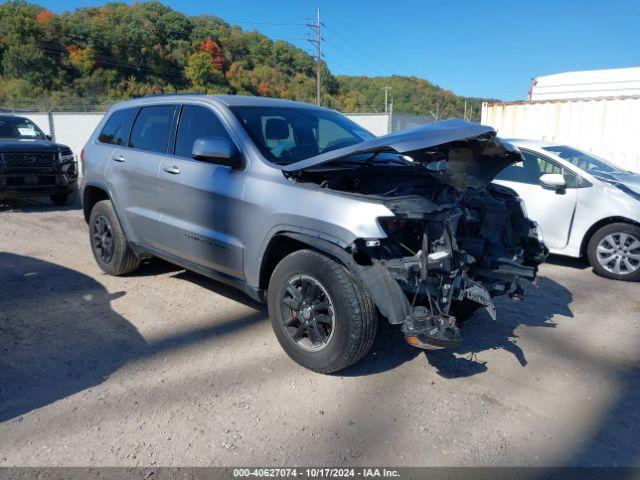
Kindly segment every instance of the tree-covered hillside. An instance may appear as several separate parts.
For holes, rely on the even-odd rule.
[[[0,108],[30,108],[81,109],[102,108],[117,99],[171,92],[231,93],[279,97],[311,102],[315,101],[315,61],[306,51],[280,40],[273,40],[255,31],[246,31],[215,16],[186,16],[158,2],[110,3],[55,15],[40,5],[19,1],[12,1],[0,5]],[[391,86],[395,113],[437,114],[441,117],[463,116],[465,102],[474,119],[478,118],[481,99],[461,97],[419,78],[398,76],[369,78],[363,77],[335,76],[323,64],[322,75],[322,104],[345,111],[381,111],[384,103],[383,86]]]

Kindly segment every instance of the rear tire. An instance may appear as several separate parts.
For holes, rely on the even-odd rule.
[[[336,261],[311,250],[299,250],[285,257],[276,267],[271,277],[268,290],[268,310],[273,329],[280,344],[290,358],[304,367],[317,372],[328,374],[344,369],[361,359],[371,349],[377,330],[377,316],[374,303],[350,271]]]
[[[595,232],[588,243],[587,252],[588,260],[596,273],[607,278],[626,281],[635,281],[640,280],[640,226],[626,223],[615,223],[604,226]]]
[[[140,266],[140,260],[128,245],[126,238],[119,223],[111,202],[107,199],[96,203],[91,212],[89,223],[89,232],[92,251],[95,259],[99,266],[105,273],[116,276],[123,275],[134,271]]]
[[[77,198],[77,190],[72,191],[74,192],[69,193],[52,195],[49,197],[52,202],[53,203],[58,206],[68,206],[72,205],[76,202]]]

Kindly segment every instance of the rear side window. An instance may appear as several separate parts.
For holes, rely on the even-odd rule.
[[[129,143],[129,147],[158,153],[166,153],[170,131],[171,122],[173,117],[175,106],[171,105],[154,106],[142,107],[134,123]]]
[[[137,110],[136,108],[127,109],[119,110],[113,113],[107,121],[98,139],[99,142],[108,144],[119,145],[127,145],[129,134],[133,120],[134,120]]]
[[[175,155],[185,157],[191,158],[194,143],[197,138],[204,137],[224,137],[228,138],[228,133],[217,116],[210,110],[204,107],[189,105],[184,105],[178,127],[175,149]]]

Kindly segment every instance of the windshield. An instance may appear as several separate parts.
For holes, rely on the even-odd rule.
[[[359,143],[375,137],[344,116],[336,112],[311,108],[281,107],[252,107],[231,107],[231,110],[238,119],[261,152],[269,161],[281,165],[293,163],[327,152]]]
[[[19,117],[0,117],[0,137],[5,138],[28,139],[46,139],[45,135],[33,122],[28,119]]]
[[[550,152],[567,161],[586,172],[593,174],[602,173],[619,173],[622,171],[603,160],[568,146],[553,146],[551,147],[544,147],[543,149]]]

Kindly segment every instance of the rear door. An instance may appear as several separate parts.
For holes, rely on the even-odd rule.
[[[116,146],[111,154],[108,170],[108,175],[114,195],[114,200],[120,220],[123,224],[129,240],[153,247],[158,247],[158,220],[160,215],[158,208],[158,172],[163,156],[167,154],[171,127],[177,107],[173,105],[153,105],[142,107],[138,110],[126,146]]]
[[[193,159],[191,155],[195,139],[203,137],[230,137],[226,129],[214,111],[206,106],[184,104],[181,110],[175,136],[174,155],[162,160],[159,175],[159,191],[161,215],[159,220],[162,249],[168,253],[196,264],[238,278],[242,278],[243,245],[239,238],[242,224],[240,209],[245,172]]]
[[[545,243],[552,250],[561,250],[567,245],[577,203],[577,191],[578,177],[547,157],[532,151],[521,149],[524,160],[505,168],[497,177],[494,182],[514,189],[524,201],[529,218],[539,223],[543,231]],[[539,181],[540,177],[548,173],[558,173],[564,176],[568,188],[558,191],[542,186]]]

